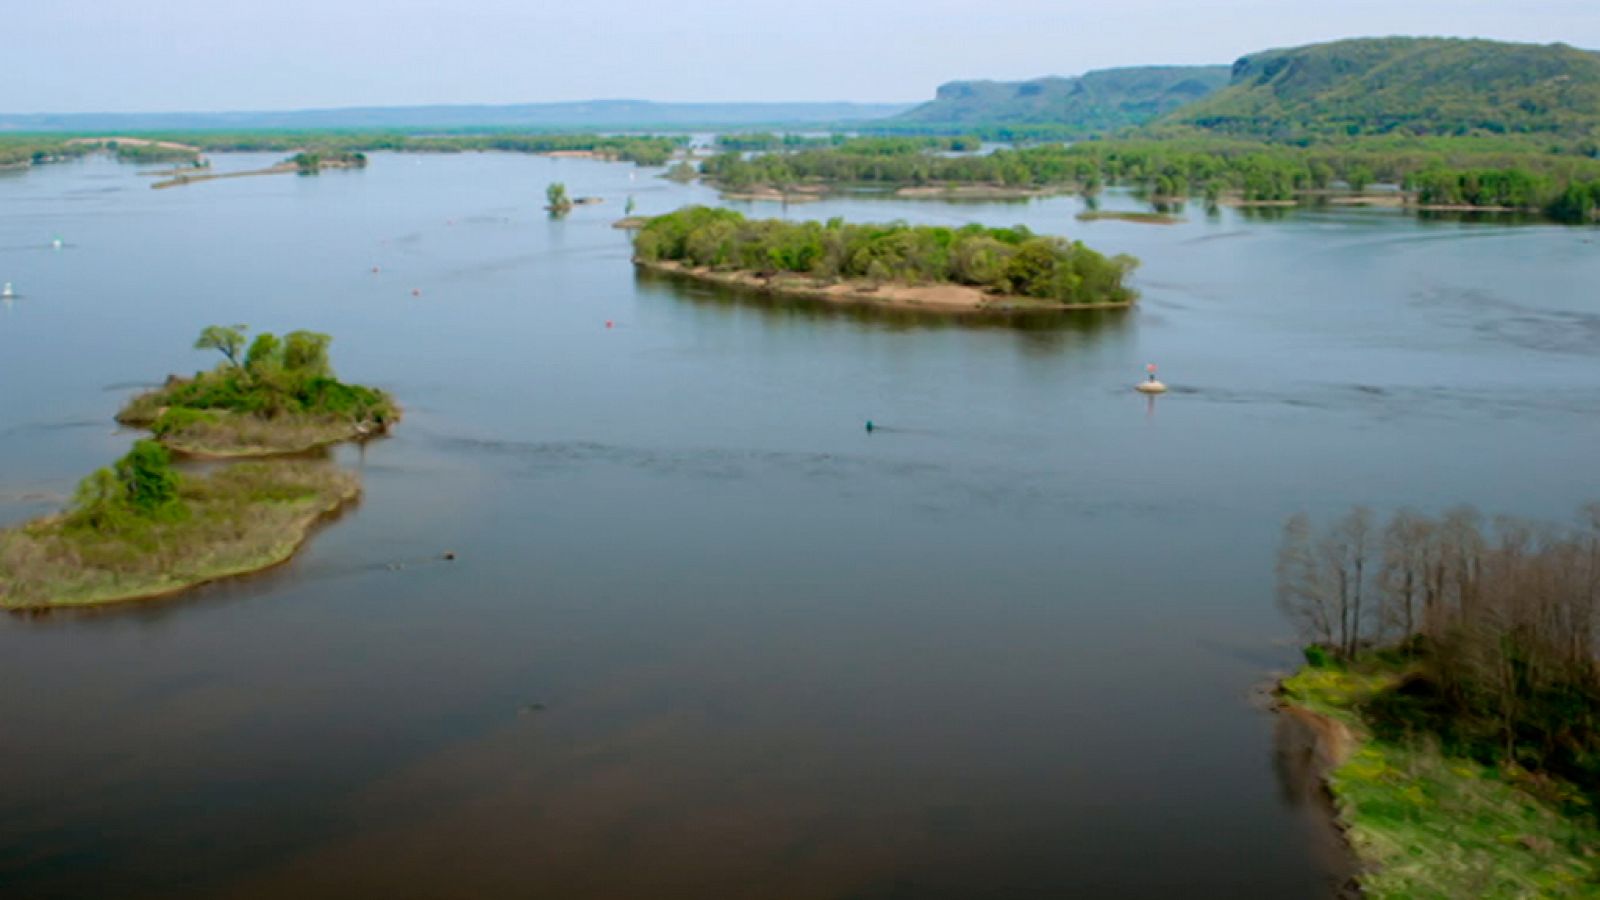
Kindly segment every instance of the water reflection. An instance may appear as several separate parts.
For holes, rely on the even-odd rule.
[[[1274,716],[1272,765],[1284,804],[1299,812],[1304,827],[1311,836],[1310,846],[1323,871],[1330,873],[1329,896],[1341,899],[1359,897],[1349,874],[1357,871],[1357,863],[1336,823],[1337,811],[1323,781],[1328,762],[1320,745],[1318,732],[1302,718],[1279,711]]]

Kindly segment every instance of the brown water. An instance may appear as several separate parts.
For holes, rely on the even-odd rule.
[[[1600,250],[1595,230],[1407,218],[1392,211],[1308,211],[1268,218],[1190,210],[1181,226],[1075,222],[1076,200],[957,205],[850,197],[790,210],[796,216],[1019,223],[1143,257],[1141,308],[1127,314],[960,324],[747,299],[634,276],[624,235],[609,228],[631,194],[645,215],[715,196],[620,165],[510,156],[378,157],[366,172],[227,180],[154,193],[132,168],[96,159],[0,178],[0,275],[24,295],[0,310],[0,521],[17,522],[57,508],[78,478],[127,447],[110,416],[137,385],[211,363],[187,344],[209,322],[329,331],[342,375],[392,389],[409,411],[394,438],[335,455],[365,475],[366,498],[286,567],[173,600],[88,614],[0,618],[0,894],[9,897],[1280,897],[1325,895],[1339,879],[1317,811],[1286,788],[1273,720],[1245,702],[1249,686],[1295,657],[1270,595],[1277,529],[1290,512],[1476,503],[1490,510],[1561,519],[1587,496],[1599,424]],[[553,223],[539,211],[546,182],[608,200]],[[1151,360],[1176,390],[1152,404],[1129,389]],[[243,170],[273,161],[244,155],[218,164]]]

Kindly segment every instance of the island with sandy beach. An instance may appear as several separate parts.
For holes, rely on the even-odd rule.
[[[1074,310],[1119,308],[1133,305],[1138,294],[1125,283],[1138,261],[1128,256],[1107,257],[1075,241],[1035,234],[1023,227],[996,229],[973,224],[957,229],[902,224],[847,224],[837,218],[826,223],[748,219],[733,210],[690,207],[650,219],[634,236],[635,263],[640,269],[733,287],[834,302],[955,313],[1021,310]]]
[[[194,347],[221,353],[225,362],[191,377],[171,376],[160,388],[135,396],[116,417],[121,424],[148,429],[162,445],[185,455],[224,458],[296,453],[348,440],[360,440],[384,434],[400,417],[399,407],[383,390],[341,382],[333,374],[328,354],[330,336],[307,331],[293,331],[281,337],[264,331],[246,345],[245,326],[210,326],[202,331]]]

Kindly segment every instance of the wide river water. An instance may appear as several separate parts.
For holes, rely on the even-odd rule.
[[[804,206],[744,205],[753,214],[1025,225],[1143,258],[1136,311],[1005,323],[961,323],[756,300],[634,275],[626,234],[610,227],[631,195],[644,215],[717,196],[626,165],[509,155],[375,156],[367,171],[235,179],[152,192],[137,168],[99,158],[0,176],[0,277],[18,292],[0,311],[0,525],[59,509],[80,477],[120,455],[132,439],[111,417],[139,386],[216,362],[188,346],[206,323],[328,331],[341,375],[392,390],[408,413],[391,438],[333,454],[364,475],[365,498],[283,568],[167,600],[80,614],[0,617],[0,895],[11,897],[759,897],[763,898],[1318,897],[1343,866],[1250,688],[1296,659],[1292,635],[1273,607],[1273,559],[1283,519],[1300,509],[1325,518],[1355,504],[1436,512],[1457,504],[1563,522],[1590,497],[1600,429],[1600,230],[1424,220],[1385,210],[1303,211],[1268,217],[1192,209],[1178,226],[1076,221],[1078,199],[966,204],[857,197]],[[552,180],[607,201],[551,222],[539,208]],[[1150,361],[1176,390],[1152,403],[1130,390]],[[276,156],[221,156],[219,169],[257,168]]]

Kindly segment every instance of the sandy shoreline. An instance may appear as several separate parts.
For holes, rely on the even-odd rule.
[[[1106,221],[1120,221],[1141,224],[1168,225],[1178,224],[1186,220],[1182,217],[1165,213],[1131,211],[1084,211],[1077,214],[1076,219],[1083,222]]]
[[[899,187],[894,192],[894,196],[907,199],[986,200],[1028,199],[1072,193],[1078,189],[1074,186],[1067,185],[1052,187],[1024,187],[990,184],[940,184]]]
[[[784,190],[764,185],[738,190],[722,190],[721,195],[724,199],[740,201],[757,201],[791,203],[803,203],[822,201],[826,189],[821,187],[799,188]]]
[[[1121,309],[1133,306],[1132,302],[1067,305],[1035,298],[989,294],[975,287],[953,284],[922,285],[896,284],[877,286],[862,281],[825,283],[801,275],[785,274],[769,278],[743,271],[715,271],[704,267],[692,268],[673,261],[650,262],[636,259],[634,264],[642,270],[764,293],[879,308],[955,314],[1012,311],[1063,311]]]

